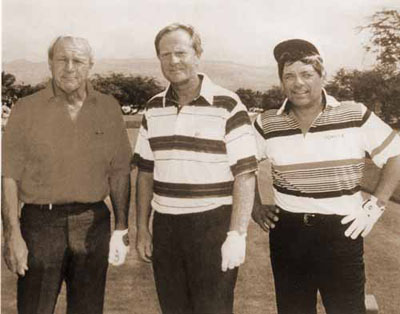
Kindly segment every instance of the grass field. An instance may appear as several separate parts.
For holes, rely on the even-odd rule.
[[[367,279],[366,290],[368,294],[375,294],[380,310],[379,314],[400,314],[400,205],[391,202],[388,209],[365,241],[365,255]],[[130,226],[131,252],[125,265],[118,267],[110,267],[108,274],[105,308],[105,314],[156,314],[160,313],[152,275],[151,265],[140,261],[134,249],[135,229],[135,214],[134,201],[132,200],[130,216]],[[275,300],[271,269],[269,260],[268,237],[253,221],[249,226],[246,262],[240,269],[235,295],[235,314],[276,314]],[[6,314],[16,313],[16,277],[9,272],[2,259],[1,306],[1,313]],[[268,181],[268,166],[263,164],[261,176],[267,179],[263,184],[263,199],[268,200],[271,196]],[[374,168],[369,166],[366,172],[365,182],[372,186],[377,176]],[[65,314],[65,289],[62,290],[55,314]],[[130,130],[129,134],[132,141],[136,138],[137,130]],[[319,314],[325,313],[319,303]],[[133,182],[135,182],[135,171],[132,175]]]

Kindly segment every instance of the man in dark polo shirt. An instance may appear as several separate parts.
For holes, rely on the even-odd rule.
[[[122,264],[129,249],[126,240],[130,185],[129,166],[131,151],[119,106],[115,99],[94,91],[87,79],[93,64],[91,49],[86,39],[71,37],[58,37],[49,49],[49,66],[52,73],[52,80],[44,90],[20,100],[13,108],[3,138],[3,198],[2,211],[5,245],[4,256],[8,268],[18,275],[18,313],[53,313],[62,282],[66,281],[68,313],[94,314],[103,312],[104,291],[108,261],[116,266]],[[115,217],[115,230],[110,240],[110,213],[103,200],[110,195]],[[20,215],[20,203],[24,204]]]

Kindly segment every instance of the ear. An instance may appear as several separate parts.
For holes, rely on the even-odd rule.
[[[195,55],[195,63],[198,67],[200,63],[200,57],[202,57],[196,54]]]
[[[48,66],[50,71],[52,71],[53,63],[54,62],[50,59],[48,59]]]
[[[280,88],[283,93],[284,93],[284,87],[281,79],[280,82]]]

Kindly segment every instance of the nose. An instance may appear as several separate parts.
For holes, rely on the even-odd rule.
[[[176,54],[173,53],[171,54],[170,63],[174,64],[179,63],[180,59]]]
[[[301,76],[296,76],[295,83],[296,86],[302,86],[304,83],[303,78],[302,80]]]
[[[67,60],[65,63],[65,69],[68,71],[72,71],[74,67],[73,61],[71,60]]]

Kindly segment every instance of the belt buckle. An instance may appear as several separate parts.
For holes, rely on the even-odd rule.
[[[315,225],[316,214],[315,216],[315,214],[311,214],[305,213],[303,217],[303,221],[306,226],[311,226]]]
[[[50,210],[50,212],[53,208],[53,204],[51,203],[47,204],[43,204],[39,205],[40,207],[40,209]]]

